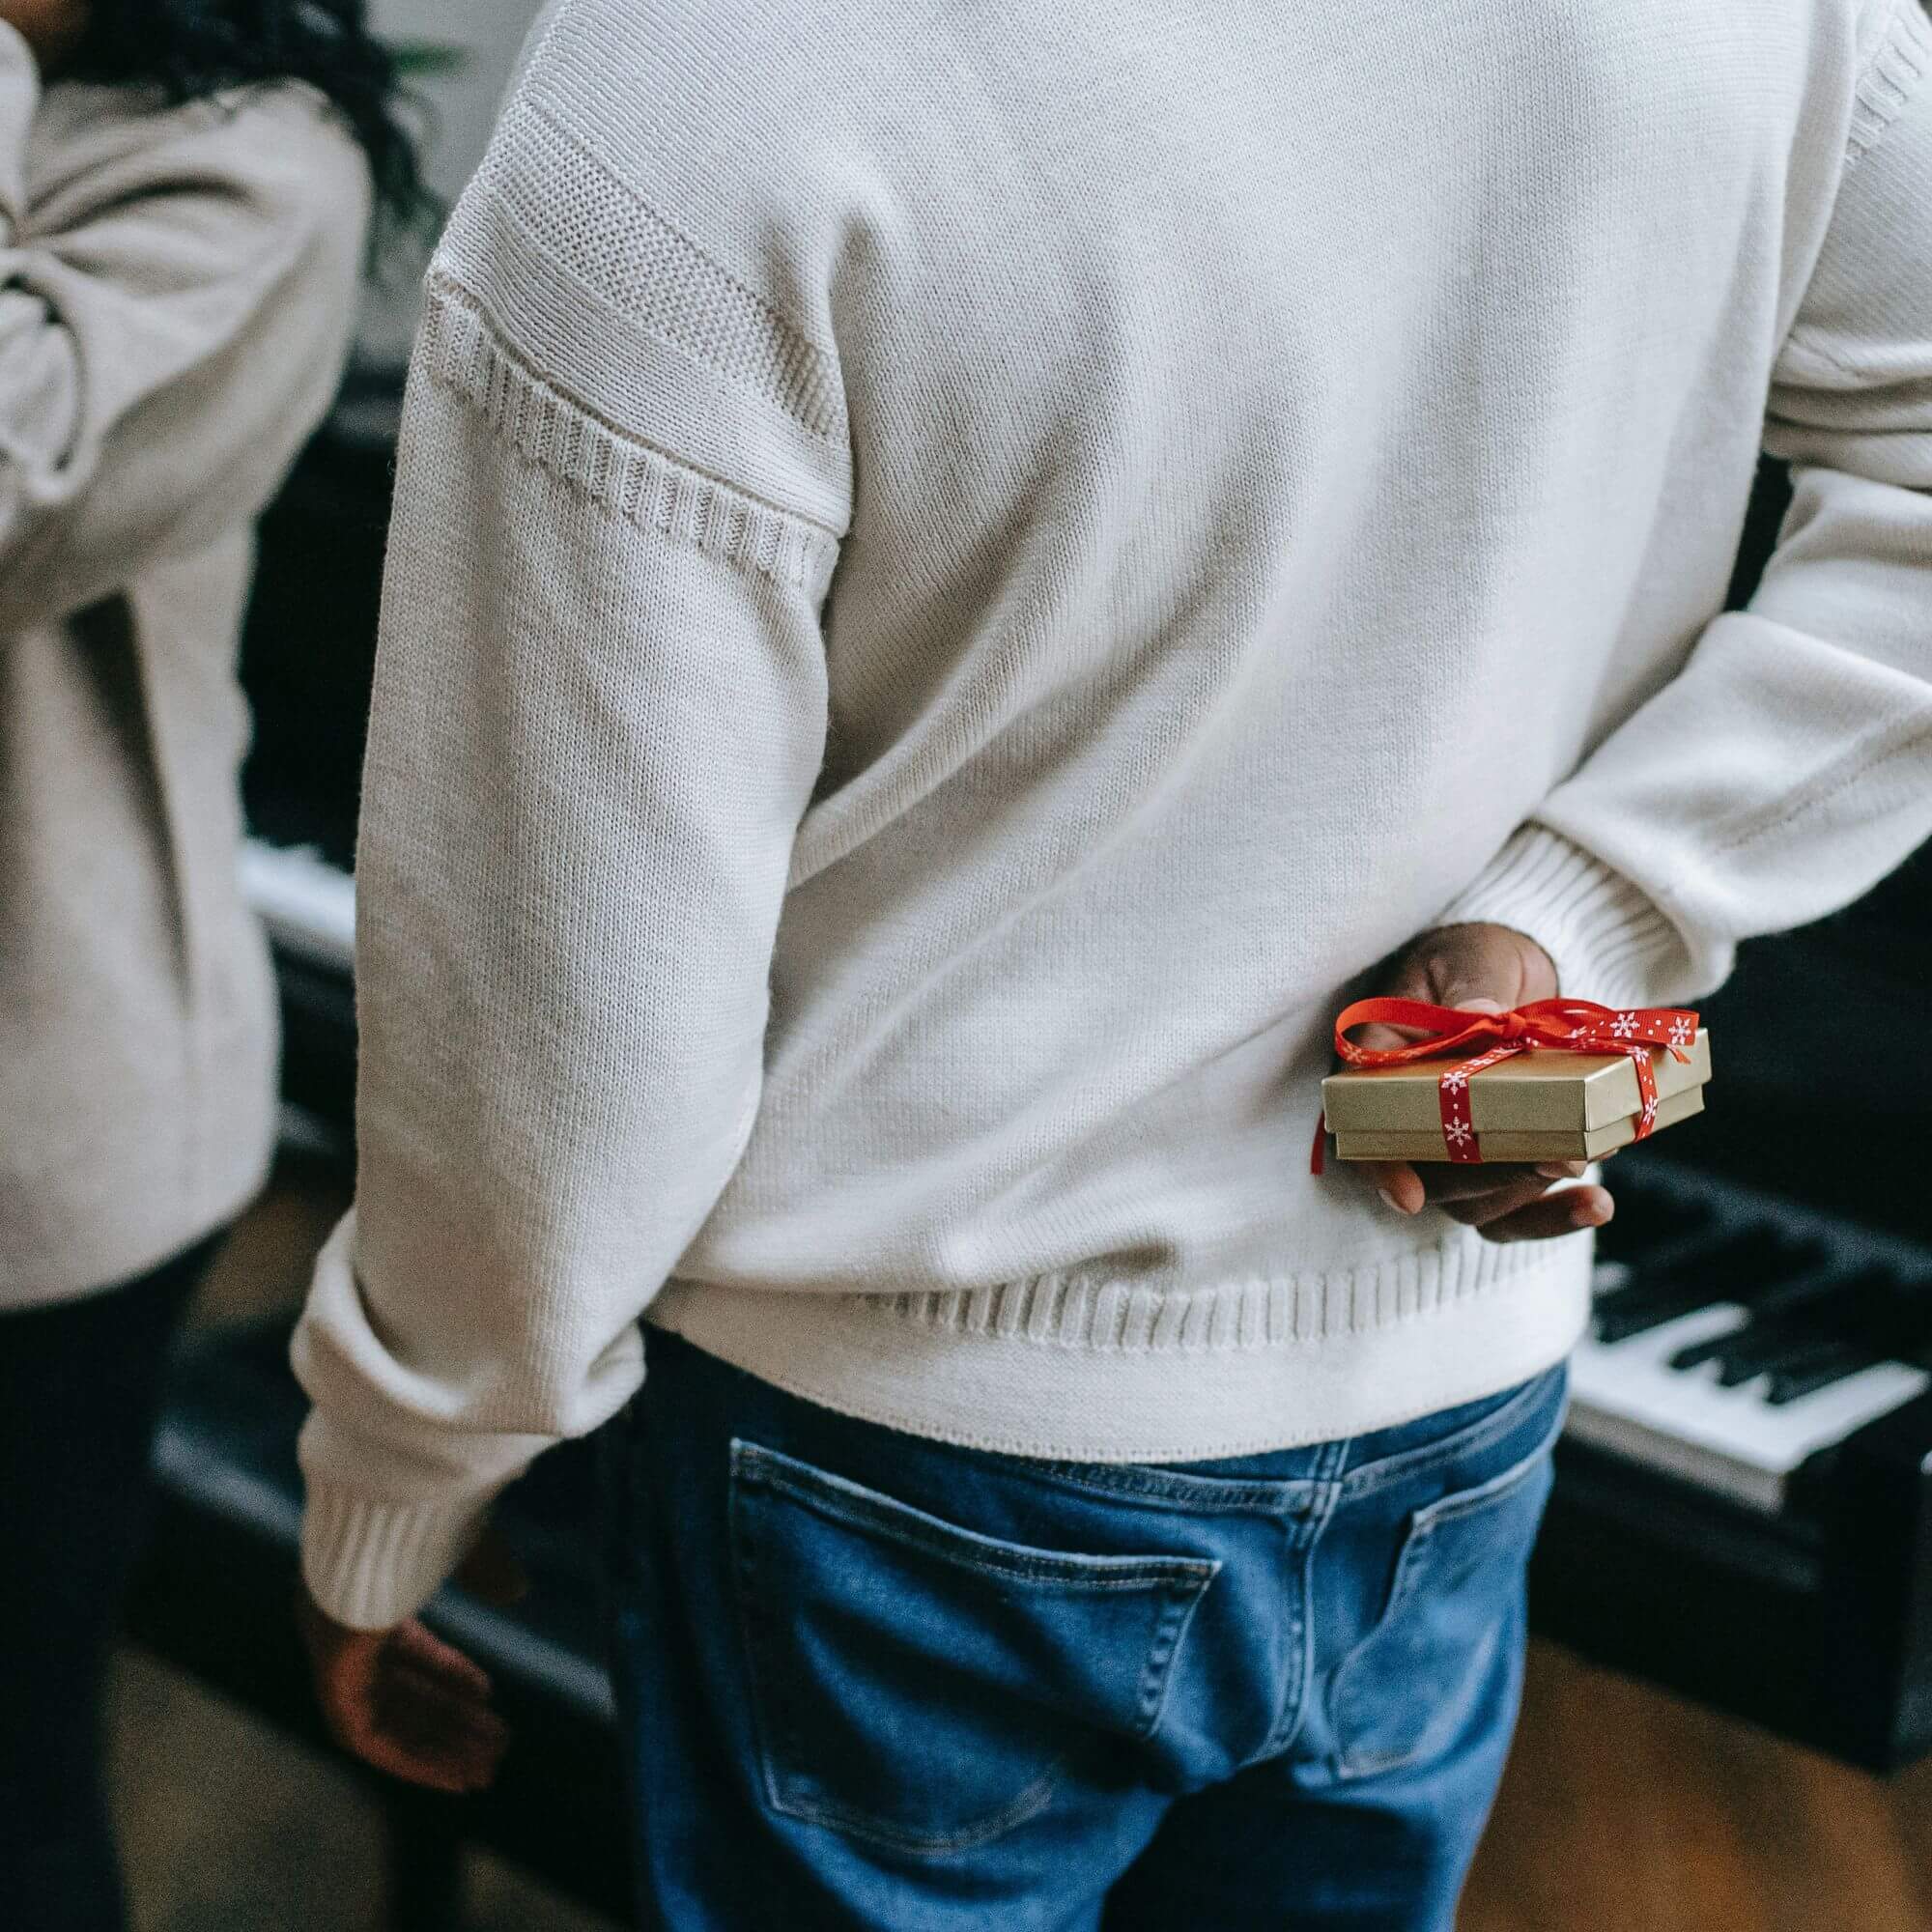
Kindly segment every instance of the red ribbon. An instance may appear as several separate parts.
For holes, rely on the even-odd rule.
[[[1378,998],[1354,1002],[1337,1016],[1334,1033],[1335,1054],[1350,1065],[1365,1067],[1401,1065],[1460,1055],[1438,1079],[1438,1101],[1446,1156],[1453,1162],[1478,1163],[1482,1160],[1470,1109],[1468,1082],[1471,1075],[1524,1051],[1550,1049],[1579,1053],[1627,1053],[1634,1065],[1641,1100],[1634,1139],[1642,1139],[1653,1131],[1658,1104],[1650,1046],[1664,1046],[1678,1062],[1687,1062],[1699,1018],[1697,1012],[1671,1009],[1616,1009],[1579,999],[1548,999],[1495,1013],[1446,1008],[1408,999]],[[1423,1031],[1434,1037],[1392,1048],[1365,1049],[1346,1037],[1352,1029],[1376,1022]],[[1322,1174],[1326,1118],[1318,1118],[1310,1171]]]

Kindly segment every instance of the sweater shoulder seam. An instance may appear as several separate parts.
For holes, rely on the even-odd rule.
[[[1855,168],[1876,149],[1917,93],[1932,65],[1932,21],[1928,21],[1920,0],[1890,0],[1890,11],[1857,76],[1844,155],[1845,168]]]
[[[477,297],[440,270],[428,279],[416,357],[427,379],[461,397],[500,440],[612,515],[645,530],[682,541],[787,586],[821,595],[840,548],[837,534],[800,512],[772,503],[601,417],[579,397],[526,366]]]
[[[549,104],[526,98],[504,114],[473,185],[499,203],[563,275],[729,381],[783,412],[814,439],[842,448],[849,430],[837,358],[761,292],[742,279],[642,193]],[[552,211],[581,209],[585,216],[577,231],[560,227]],[[584,239],[575,250],[560,245],[572,232]]]

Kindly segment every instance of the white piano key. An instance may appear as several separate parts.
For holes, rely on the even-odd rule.
[[[242,895],[276,944],[296,955],[346,972],[354,970],[355,895],[352,876],[323,860],[312,847],[282,848],[253,838],[243,840],[240,863]]]
[[[1810,1456],[1923,1392],[1932,1381],[1927,1372],[1899,1363],[1881,1363],[1780,1406],[1766,1403],[1767,1377],[1725,1389],[1717,1382],[1715,1363],[1690,1371],[1671,1371],[1668,1358],[1685,1346],[1719,1337],[1745,1324],[1748,1313],[1737,1304],[1718,1303],[1608,1346],[1586,1336],[1572,1358],[1571,1400],[1566,1435],[1775,1515],[1784,1506],[1788,1476]]]

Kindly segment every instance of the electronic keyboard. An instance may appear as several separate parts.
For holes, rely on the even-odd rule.
[[[1618,1211],[1599,1236],[1592,1329],[1573,1356],[1571,1409],[1557,1452],[1557,1478],[1532,1571],[1532,1622],[1588,1655],[1870,1768],[1894,1769],[1932,1746],[1932,1247],[1749,1188],[1646,1151],[1616,1155],[1602,1171]]]

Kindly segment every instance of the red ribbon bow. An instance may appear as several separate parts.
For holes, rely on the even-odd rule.
[[[1350,1065],[1365,1067],[1401,1065],[1480,1051],[1455,1060],[1438,1080],[1438,1101],[1447,1159],[1475,1164],[1482,1160],[1470,1109],[1468,1080],[1474,1073],[1524,1051],[1546,1049],[1581,1053],[1628,1053],[1635,1069],[1641,1101],[1634,1139],[1645,1138],[1654,1128],[1658,1101],[1649,1047],[1660,1044],[1684,1063],[1699,1023],[1697,1012],[1671,1009],[1616,1009],[1582,1000],[1551,998],[1495,1013],[1448,1008],[1407,999],[1377,998],[1352,1003],[1337,1016],[1334,1032],[1335,1054]],[[1395,1048],[1363,1048],[1346,1037],[1351,1030],[1374,1022],[1422,1030],[1433,1036]],[[1318,1119],[1310,1170],[1322,1174],[1326,1118]]]

